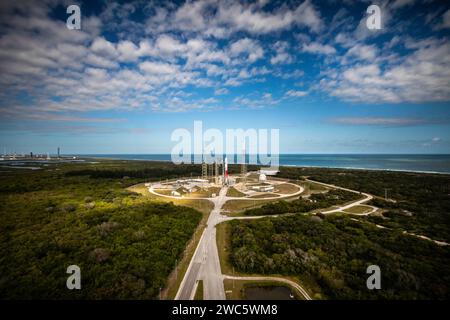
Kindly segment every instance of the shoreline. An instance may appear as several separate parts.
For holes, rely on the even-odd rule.
[[[431,174],[450,175],[450,172],[431,171],[417,170],[398,169],[380,168],[375,168],[353,167],[347,167],[339,166],[335,167],[329,166],[324,166],[302,165],[293,165],[289,164],[283,165],[278,166],[281,167],[307,168],[328,169],[333,169],[356,170],[381,171],[397,172],[412,173]],[[111,157],[102,157],[90,156],[85,159],[101,159],[110,160],[133,161],[139,161],[162,162],[173,162],[170,160],[166,160],[144,159],[127,159]],[[231,164],[240,165],[240,163],[229,163]],[[254,165],[258,166],[258,164],[248,164],[250,165]],[[184,163],[187,164],[195,164],[193,163]],[[82,154],[78,156],[83,157]]]
[[[45,163],[53,163],[58,162],[65,163],[82,162],[88,160],[103,160],[126,161],[160,162],[165,163],[172,163],[172,160],[162,159],[147,159],[131,158],[127,159],[119,157],[110,156],[82,155],[65,155],[65,157],[77,156],[77,159],[65,159],[64,157],[58,160],[33,160],[29,159],[25,160],[18,159],[12,160],[8,159],[0,162],[3,164],[7,164],[12,162],[31,163],[36,163],[40,162]],[[395,172],[412,173],[427,174],[450,175],[450,171],[446,172],[447,171],[418,170],[383,168],[373,168],[342,166],[329,166],[288,164],[287,164],[280,164],[279,167],[296,168],[332,169],[370,171],[382,171]],[[264,165],[258,164],[247,164],[252,165],[264,167]],[[5,165],[2,167],[14,167],[14,165]],[[229,163],[233,165],[239,165],[242,163]],[[184,164],[194,164],[193,162]]]

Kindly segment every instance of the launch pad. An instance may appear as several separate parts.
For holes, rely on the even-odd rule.
[[[301,193],[302,188],[298,185],[285,180],[268,177],[260,171],[248,172],[244,174],[228,175],[226,171],[220,175],[207,175],[197,178],[185,178],[174,180],[168,180],[164,182],[149,184],[146,185],[151,193],[164,197],[192,199],[209,198],[214,198],[218,196],[221,189],[225,186],[228,188],[227,198],[232,199],[267,199],[274,199],[290,197]]]

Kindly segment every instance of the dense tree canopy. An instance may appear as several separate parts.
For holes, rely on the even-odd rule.
[[[17,170],[1,174],[0,215],[0,298],[41,299],[87,298],[92,299],[146,299],[157,298],[161,287],[165,286],[168,276],[202,218],[200,213],[190,208],[150,201],[123,188],[143,180],[131,178],[125,180],[121,174],[116,177],[92,177],[71,173],[71,170],[81,170],[79,165],[58,165],[48,169],[31,172]],[[74,264],[81,268],[82,290],[70,290],[66,289],[67,267]],[[138,171],[139,165],[132,163],[128,165],[108,162],[90,166],[93,171],[125,170],[129,166]]]
[[[269,274],[279,274],[313,279],[327,298],[337,299],[448,299],[450,295],[449,289],[450,277],[450,250],[428,241],[421,240],[392,230],[382,230],[370,224],[357,222],[343,216],[331,216],[319,218],[318,216],[300,215],[250,220],[235,220],[230,222],[230,232],[231,246],[230,261],[238,271],[246,273]],[[381,268],[382,282],[382,290],[368,290],[366,286],[366,267],[375,264]]]
[[[414,233],[423,234],[437,240],[443,240],[450,243],[450,175],[444,174],[435,174],[370,170],[353,170],[339,169],[282,167],[279,176],[291,179],[301,179],[308,177],[315,180],[364,192],[380,197],[379,199],[374,200],[373,204],[389,211],[385,215],[390,219],[381,219],[373,220],[383,225],[409,231]],[[383,201],[386,193],[389,199],[393,199],[395,203]]]

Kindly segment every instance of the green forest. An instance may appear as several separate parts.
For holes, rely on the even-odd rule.
[[[42,170],[28,170],[3,167],[0,173],[0,299],[158,299],[160,288],[165,288],[169,276],[202,218],[202,214],[194,209],[165,202],[127,190],[131,186],[140,183],[201,174],[201,165],[175,165],[165,162],[102,160],[91,160],[81,163],[58,163],[40,164]],[[339,214],[313,216],[308,213],[359,199],[363,195],[346,191],[331,189],[323,193],[312,193],[309,198],[274,202],[241,213],[252,216],[291,213],[295,215],[253,220],[237,220],[228,222],[231,244],[228,259],[238,272],[249,274],[275,274],[305,280],[315,299],[449,299],[450,249],[416,237],[405,235],[403,231],[429,236],[433,239],[450,242],[450,179],[448,175],[356,170],[282,167],[278,176],[299,182],[307,178],[372,194],[376,197],[369,203],[383,209],[382,214],[365,217]],[[380,265],[382,275],[382,290],[366,290],[366,267],[372,264]],[[82,290],[66,289],[67,267],[74,264],[81,268]],[[373,223],[390,228],[378,229]],[[230,170],[238,171],[239,167],[230,166]]]
[[[301,214],[289,216],[251,220],[234,220],[229,222],[230,246],[229,260],[238,272],[249,274],[274,274],[295,277],[299,279],[307,279],[314,299],[450,299],[449,285],[450,281],[450,249],[441,247],[431,242],[404,235],[401,232],[378,228],[371,224],[354,221],[347,217],[339,215],[331,215],[323,217]],[[375,264],[381,268],[381,290],[368,290],[366,286],[366,267]]]
[[[189,166],[179,169],[170,164],[134,162],[103,161],[95,164],[55,164],[36,171],[15,169],[1,171],[0,180],[0,299],[158,299],[160,288],[164,288],[168,277],[201,219],[202,214],[190,208],[147,200],[139,194],[127,191],[125,187],[150,179],[169,177],[179,172],[195,172],[195,168]],[[67,267],[74,264],[81,268],[81,290],[70,290],[66,289]]]
[[[368,203],[387,210],[381,218],[367,218],[372,221],[391,228],[406,230],[411,233],[422,234],[437,240],[441,240],[450,243],[450,176],[446,174],[437,174],[368,170],[357,170],[314,168],[304,168],[282,167],[279,176],[290,179],[303,179],[307,177],[314,180],[368,193],[379,197]],[[388,199],[394,201],[384,201],[385,194]]]

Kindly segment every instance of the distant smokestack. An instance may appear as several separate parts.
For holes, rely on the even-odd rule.
[[[57,150],[57,157],[60,158],[60,147],[58,147]]]

